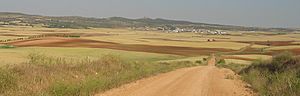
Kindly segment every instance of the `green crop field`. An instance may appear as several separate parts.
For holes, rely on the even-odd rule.
[[[106,55],[114,55],[127,60],[138,61],[151,61],[168,60],[180,58],[183,58],[183,56],[174,55],[162,54],[151,53],[141,52],[126,51],[118,50],[107,49],[91,48],[72,48],[52,47],[25,47],[23,48],[1,49],[0,50],[0,60],[2,64],[0,65],[9,64],[16,64],[20,63],[25,62],[28,60],[27,56],[32,53],[39,53],[44,54],[49,56],[60,57],[70,58],[77,59],[89,58],[92,59],[98,59]]]

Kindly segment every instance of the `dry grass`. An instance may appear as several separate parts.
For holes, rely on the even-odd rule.
[[[117,56],[111,55],[102,56],[98,59],[94,60],[88,58],[82,59],[70,59],[62,57],[58,57],[48,56],[43,54],[37,53],[33,53],[28,56],[29,60],[27,63],[4,67],[0,68],[0,90],[1,88],[0,95],[17,96],[15,95],[28,96],[44,95],[51,96],[89,96],[95,93],[104,91],[138,79],[157,74],[159,73],[166,72],[179,68],[180,68],[198,65],[191,62],[180,62],[171,64],[167,63],[134,62],[125,60]]]
[[[288,46],[278,46],[269,48],[266,50],[281,50],[294,49],[300,48],[300,45],[292,45]]]
[[[251,61],[244,60],[234,59],[225,59],[226,64],[238,64],[249,65],[253,62]]]
[[[138,61],[149,61],[149,62],[161,60],[168,60],[173,59],[182,58],[182,56],[173,55],[161,54],[152,53],[140,52],[127,51],[115,50],[108,49],[94,48],[73,48],[53,47],[23,47],[19,48],[9,49],[0,49],[0,62],[1,62],[0,66],[6,65],[17,64],[28,61],[28,57],[27,59],[28,54],[32,53],[33,52],[39,52],[45,54],[49,56],[55,56],[69,58],[77,59],[81,59],[87,57],[91,59],[97,59],[97,58],[107,54],[114,54],[119,56],[127,60]]]
[[[20,37],[10,36],[1,36],[1,33],[0,35],[0,40],[15,39]]]
[[[263,60],[272,58],[272,56],[266,55],[253,54],[250,54],[246,55],[224,55],[227,56],[231,56],[244,58],[253,59],[253,60],[258,59],[262,59]]]
[[[272,58],[272,56],[266,55],[248,54],[250,55],[222,55],[221,58],[223,58],[225,60],[225,64],[230,65],[236,64],[241,65],[251,65],[253,61],[260,60],[267,60],[271,58]]]
[[[290,44],[300,45],[300,42],[293,42]]]
[[[157,62],[162,63],[173,63],[182,62],[186,62],[197,63],[203,65],[207,64],[206,61],[207,63],[208,56],[200,56],[196,57],[189,57],[180,59],[170,60],[161,60]]]
[[[263,61],[259,61],[254,63],[241,71],[241,74],[244,80],[251,84],[253,89],[257,90],[259,94],[259,95],[266,96],[298,96],[300,92],[299,90],[300,88],[300,79],[299,75],[300,71],[300,59],[299,57],[295,57],[289,53],[282,53],[278,55],[277,55],[272,58],[272,60]]]

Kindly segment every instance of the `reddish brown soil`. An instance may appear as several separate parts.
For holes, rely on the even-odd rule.
[[[290,51],[297,55],[300,55],[300,48],[296,49],[292,49],[288,51]]]
[[[275,51],[268,53],[273,55],[276,54],[277,54],[281,52],[287,51],[292,53],[296,55],[300,55],[300,48],[295,48],[297,49],[293,49],[279,50],[275,50]]]
[[[97,48],[103,48],[121,50],[132,51],[147,52],[156,53],[171,54],[188,56],[207,55],[218,52],[226,52],[235,51],[230,49],[214,48],[201,48],[185,47],[165,46],[142,45],[138,44],[123,44],[108,42],[97,41],[91,40],[81,39],[67,38],[51,37],[53,38],[48,37],[50,38],[45,38],[32,40],[18,41],[10,43],[12,45],[20,47],[28,47],[32,46],[47,47],[78,47]]]

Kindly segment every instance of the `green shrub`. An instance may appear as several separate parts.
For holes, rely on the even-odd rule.
[[[200,64],[202,64],[202,61],[201,60],[197,60],[196,62],[195,60],[195,63]]]
[[[221,64],[226,64],[226,63],[225,59],[221,59],[216,63]]]
[[[17,48],[15,46],[11,45],[2,45],[4,46],[0,46],[0,50],[1,48],[4,49]]]

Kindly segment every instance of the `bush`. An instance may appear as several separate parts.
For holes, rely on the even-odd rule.
[[[197,60],[196,62],[195,60],[195,63],[200,64],[202,64],[202,61],[201,60]]]
[[[242,70],[240,73],[245,81],[249,82],[252,86],[260,95],[265,96],[296,96],[300,94],[300,58],[294,56],[290,53],[286,53],[286,52],[275,56],[269,61],[261,61],[255,62],[250,66]]]
[[[225,59],[221,59],[218,61],[219,62],[217,63],[222,65],[223,63],[223,65],[226,64],[226,63]]]

